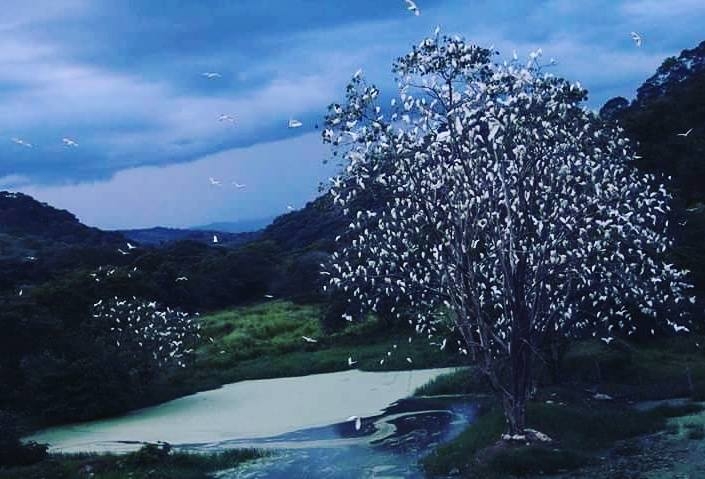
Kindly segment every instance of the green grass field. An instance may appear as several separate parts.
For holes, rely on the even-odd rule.
[[[448,349],[441,351],[435,346],[431,346],[425,338],[413,337],[409,343],[410,330],[399,327],[390,327],[373,318],[349,325],[341,332],[325,335],[319,325],[321,307],[313,305],[299,305],[284,301],[274,301],[201,317],[203,342],[196,351],[194,364],[171,378],[168,388],[175,395],[202,390],[241,380],[285,377],[348,370],[348,357],[357,362],[353,367],[368,371],[401,370],[464,365],[465,357]],[[306,342],[301,336],[317,339],[316,343]]]

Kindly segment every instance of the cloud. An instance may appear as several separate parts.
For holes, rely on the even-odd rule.
[[[31,185],[21,186],[19,190],[53,206],[71,211],[86,224],[108,229],[143,227],[158,225],[181,227],[220,221],[232,221],[263,218],[285,213],[288,203],[300,207],[316,196],[319,181],[324,181],[335,172],[335,167],[322,164],[328,153],[318,134],[308,134],[295,138],[220,152],[188,163],[156,167],[138,167],[120,171],[108,180],[49,186]],[[217,178],[223,186],[210,185],[209,177]],[[245,188],[237,189],[232,182],[246,184]]]

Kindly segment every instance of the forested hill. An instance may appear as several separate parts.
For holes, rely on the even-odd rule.
[[[84,225],[71,213],[65,210],[59,210],[45,203],[41,203],[26,194],[1,191],[0,196],[0,234],[9,235],[17,238],[26,237],[57,243],[72,244],[111,245],[125,240],[120,234],[107,232]]]
[[[623,98],[615,98],[607,102],[600,113],[604,118],[617,121],[625,130],[628,136],[638,142],[638,166],[644,170],[661,176],[668,186],[674,197],[671,227],[676,239],[676,248],[673,259],[692,271],[696,287],[701,291],[705,290],[705,49],[705,41],[695,48],[683,51],[679,56],[666,59],[654,74],[637,91],[636,97],[631,103]]]

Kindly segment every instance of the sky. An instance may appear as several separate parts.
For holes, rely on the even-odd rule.
[[[420,16],[407,12],[404,0],[31,0],[3,0],[3,14],[0,18],[0,189],[23,192],[73,213],[86,224],[107,229],[165,226],[178,227],[270,217],[301,207],[318,195],[318,186],[338,171],[335,163],[323,164],[330,154],[317,129],[329,103],[343,100],[345,86],[354,72],[362,67],[366,79],[390,94],[394,93],[391,64],[440,25],[443,33],[460,35],[470,42],[497,49],[508,59],[514,50],[524,56],[538,48],[558,61],[553,73],[581,82],[589,91],[589,106],[596,109],[613,96],[634,97],[636,89],[667,58],[704,41],[705,3],[701,0],[529,0],[417,0]],[[637,48],[628,33],[638,31],[645,41]],[[286,128],[290,117],[302,121],[302,128]],[[234,116],[234,123],[217,121],[223,114]],[[208,80],[203,72],[217,72],[222,76]],[[79,146],[63,145],[62,138],[74,140]],[[32,147],[12,141],[18,138]],[[212,186],[209,178],[222,182]]]

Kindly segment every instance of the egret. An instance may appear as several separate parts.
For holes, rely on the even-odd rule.
[[[677,136],[685,137],[689,136],[689,135],[693,130],[693,128],[690,128],[690,129],[683,133],[678,133]]]
[[[405,1],[407,5],[407,10],[408,10],[414,14],[415,16],[419,16],[420,12],[417,6],[413,0],[405,0]]]
[[[219,243],[219,241],[218,236],[214,234],[212,240],[213,243],[215,244]]]
[[[137,248],[137,247],[133,245],[129,242],[127,242],[126,245],[128,249],[128,250],[132,250]]]
[[[294,119],[290,119],[288,122],[288,128],[298,128],[302,126],[303,125],[301,121]]]
[[[226,114],[222,114],[218,117],[218,121],[222,122],[227,121],[233,123],[234,123],[235,120],[233,116]]]
[[[28,148],[32,148],[33,145],[19,138],[10,138],[12,139],[10,140],[19,145],[24,146]]]
[[[354,365],[359,361],[353,361],[351,356],[350,358],[349,356],[348,361],[348,366],[352,367]]]
[[[235,181],[232,182],[232,183],[236,188],[241,189],[246,187],[246,184],[241,184]]]
[[[637,47],[641,47],[642,43],[642,38],[640,34],[636,32],[630,32],[630,35],[632,39],[635,43]]]
[[[212,177],[209,177],[209,181],[211,185],[218,186],[222,185],[220,184],[222,183],[218,180]]]
[[[209,79],[213,79],[220,78],[223,76],[219,73],[215,72],[205,72],[201,75]]]
[[[79,146],[77,142],[69,138],[62,138],[62,142],[68,147],[77,147]]]
[[[180,276],[182,277],[177,277],[175,281],[175,282],[188,281],[188,278],[184,276]]]
[[[315,339],[307,336],[301,336],[303,340],[309,343],[315,343],[319,342]]]
[[[361,428],[361,418],[358,416],[351,416],[346,420],[351,421],[355,421],[355,429],[359,431]]]

